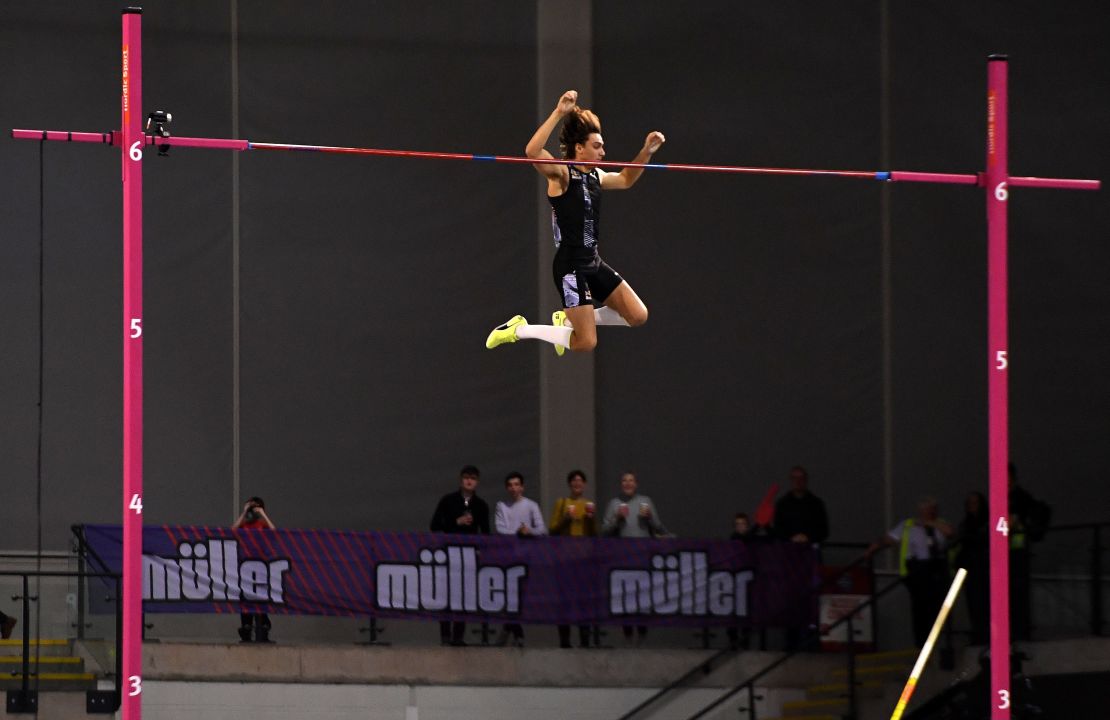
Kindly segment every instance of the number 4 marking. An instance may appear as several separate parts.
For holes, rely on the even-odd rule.
[[[1001,518],[1000,516],[996,525],[996,531],[1000,533],[1004,536],[1008,536],[1008,522],[1006,517],[1002,516]]]
[[[138,494],[133,494],[133,495],[129,504],[129,509],[134,511],[138,514],[141,514],[143,508],[141,496]]]

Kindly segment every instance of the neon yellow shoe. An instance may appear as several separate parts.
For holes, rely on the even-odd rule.
[[[522,315],[516,315],[505,323],[492,330],[486,341],[486,348],[491,349],[505,343],[514,343],[518,339],[516,333],[518,327],[527,325],[527,321]]]
[[[557,310],[552,315],[552,324],[557,327],[562,327],[567,325],[567,317],[565,311],[561,310]],[[560,357],[564,355],[566,348],[556,343],[554,346],[556,354]]]

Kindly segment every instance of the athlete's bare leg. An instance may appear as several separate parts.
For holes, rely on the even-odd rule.
[[[597,336],[593,305],[585,305],[577,307],[564,309],[569,323],[573,328],[570,340],[570,349],[576,351],[591,351],[597,346]]]
[[[622,281],[618,287],[613,291],[605,301],[604,305],[616,311],[629,325],[634,327],[642,325],[647,321],[648,313],[646,306],[626,281]]]

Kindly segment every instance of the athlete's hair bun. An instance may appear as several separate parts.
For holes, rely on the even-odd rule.
[[[565,116],[559,138],[560,150],[564,159],[575,159],[575,145],[580,143],[584,144],[591,133],[601,133],[600,119],[590,110],[576,106],[573,110]]]

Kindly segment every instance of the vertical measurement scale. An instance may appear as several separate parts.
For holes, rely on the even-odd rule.
[[[143,441],[143,332],[142,213],[143,207],[142,174],[143,149],[145,142],[142,125],[141,60],[141,8],[126,8],[122,16],[122,109],[121,140],[123,199],[123,514],[122,559],[122,649],[122,716],[124,720],[139,720],[141,716],[142,669],[141,642],[142,603],[141,580],[142,563]]]
[[[985,179],[988,239],[988,329],[989,493],[988,508],[993,527],[989,543],[990,579],[990,624],[992,720],[1010,720],[1010,616],[1008,476],[1009,453],[1008,412],[1008,375],[1009,361],[1007,332],[1008,300],[1007,252],[1008,174],[1008,136],[1007,57],[993,54],[988,58],[987,145]]]
[[[987,133],[986,171],[977,175],[904,171],[847,171],[683,164],[599,162],[594,165],[610,168],[633,167],[676,171],[799,176],[834,176],[894,182],[918,182],[983,186],[986,192],[988,236],[989,464],[989,511],[994,524],[990,542],[991,586],[992,720],[1010,720],[1009,540],[1008,535],[1008,452],[1007,241],[1007,210],[1009,187],[1028,187],[1095,190],[1101,186],[1098,180],[1012,176],[1008,175],[1007,64],[1005,56],[995,55],[988,58]],[[98,143],[119,146],[122,155],[124,288],[123,293],[123,451],[122,648],[122,717],[126,720],[140,720],[142,687],[141,630],[143,402],[142,357],[142,163],[145,148],[155,144],[155,137],[143,133],[141,97],[141,8],[126,8],[122,20],[122,58],[121,131],[106,133],[13,129],[13,139]],[[157,137],[158,145],[218,149],[316,152],[445,160],[462,160],[528,164],[574,164],[573,160],[294,144],[256,143],[238,139]]]

